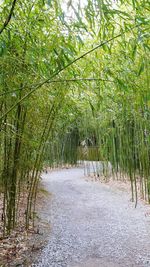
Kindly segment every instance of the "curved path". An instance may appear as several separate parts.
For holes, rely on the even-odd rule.
[[[72,168],[74,169],[55,171],[47,174],[43,174],[43,181],[47,190],[52,193],[52,200],[43,212],[43,216],[47,218],[51,222],[52,228],[49,238],[49,243],[42,253],[40,262],[35,266],[52,267],[129,267],[146,267],[150,266],[150,217],[145,215],[150,208],[139,203],[135,210],[134,204],[130,202],[130,195],[123,191],[116,189],[111,189],[108,185],[95,182],[86,181],[82,168]]]

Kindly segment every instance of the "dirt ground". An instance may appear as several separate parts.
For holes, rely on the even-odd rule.
[[[24,201],[22,201],[20,210],[19,211],[19,223],[15,230],[8,237],[2,238],[2,221],[0,224],[0,232],[1,236],[0,241],[0,267],[13,267],[18,266],[27,267],[31,266],[33,262],[35,262],[38,256],[42,250],[46,245],[48,241],[48,235],[50,234],[51,228],[50,222],[46,221],[48,220],[41,219],[40,215],[47,202],[51,201],[51,194],[46,191],[41,184],[40,187],[37,201],[36,210],[37,210],[35,222],[35,227],[32,226],[32,221],[30,227],[28,231],[25,230],[24,223]],[[0,199],[0,206],[2,210],[2,196]]]
[[[41,267],[150,267],[150,242],[149,238],[150,230],[150,206],[145,204],[139,199],[137,209],[131,201],[130,183],[126,182],[112,181],[111,179],[105,183],[93,177],[85,177],[83,168],[74,168],[69,169],[50,171],[43,173],[42,185],[37,202],[37,215],[35,228],[31,228],[27,233],[21,225],[9,237],[0,241],[0,267],[28,267],[32,266]]]

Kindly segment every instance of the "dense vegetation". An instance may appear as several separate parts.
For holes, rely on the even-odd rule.
[[[13,0],[2,0],[0,4],[1,19],[0,24],[0,156],[0,188],[3,199],[3,208],[1,218],[3,222],[3,234],[10,233],[17,223],[19,202],[24,190],[27,194],[25,217],[25,223],[27,229],[34,212],[38,182],[44,162],[51,166],[67,163],[75,164],[77,160],[77,147],[83,140],[89,145],[97,147],[97,160],[108,161],[112,163],[113,173],[129,177],[131,182],[132,194],[133,199],[137,200],[137,181],[140,181],[141,189],[143,197],[150,202],[150,90],[149,65],[150,47],[149,38],[150,22],[149,18],[150,10],[150,2],[143,0],[104,0],[70,1],[66,2],[58,0],[35,0],[29,1]]]

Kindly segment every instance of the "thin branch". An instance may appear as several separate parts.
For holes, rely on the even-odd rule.
[[[103,79],[99,78],[79,78],[75,79],[71,79],[61,80],[63,79],[57,80],[53,80],[47,83],[63,83],[68,82],[66,83],[70,82],[83,81],[89,81],[89,82],[93,81],[97,81],[110,82],[114,83],[114,81],[112,80]],[[1,98],[2,96],[17,92],[18,91],[22,90],[22,88],[21,88],[19,89],[18,89],[10,91],[5,92],[1,94],[0,95]]]
[[[10,12],[3,25],[1,29],[0,30],[0,34],[2,34],[2,33],[6,28],[10,21],[15,7],[17,0],[13,0]]]
[[[72,65],[76,62],[83,58],[89,54],[93,52],[99,48],[120,37],[124,34],[131,31],[132,30],[143,24],[141,23],[136,25],[130,29],[125,30],[123,31],[119,34],[111,38],[106,41],[103,42],[91,49],[84,53],[80,56],[76,58],[72,61],[59,70],[56,71],[51,77],[47,79],[35,86],[36,87],[30,90],[32,91],[29,92],[24,96],[17,102],[6,112],[0,117],[0,121],[1,120],[9,113],[19,104],[22,102],[31,95],[37,90],[47,83],[51,83],[52,82],[51,80],[63,71]]]
[[[72,79],[60,80],[62,79],[58,80],[54,80],[46,82],[48,83],[52,83],[63,82],[69,82],[84,81],[98,81],[111,82],[115,82],[112,80],[110,80],[98,78],[76,78]]]

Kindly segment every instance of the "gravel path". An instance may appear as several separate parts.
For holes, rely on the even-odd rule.
[[[86,181],[82,168],[74,168],[74,169],[55,171],[43,175],[43,181],[47,190],[53,193],[52,201],[48,205],[42,215],[51,222],[52,228],[49,238],[49,243],[42,253],[40,261],[36,266],[41,267],[117,267],[146,267],[150,266],[150,217],[145,215],[150,208],[139,203],[136,210],[130,200],[130,195],[123,191],[109,187],[108,185],[95,182]]]

